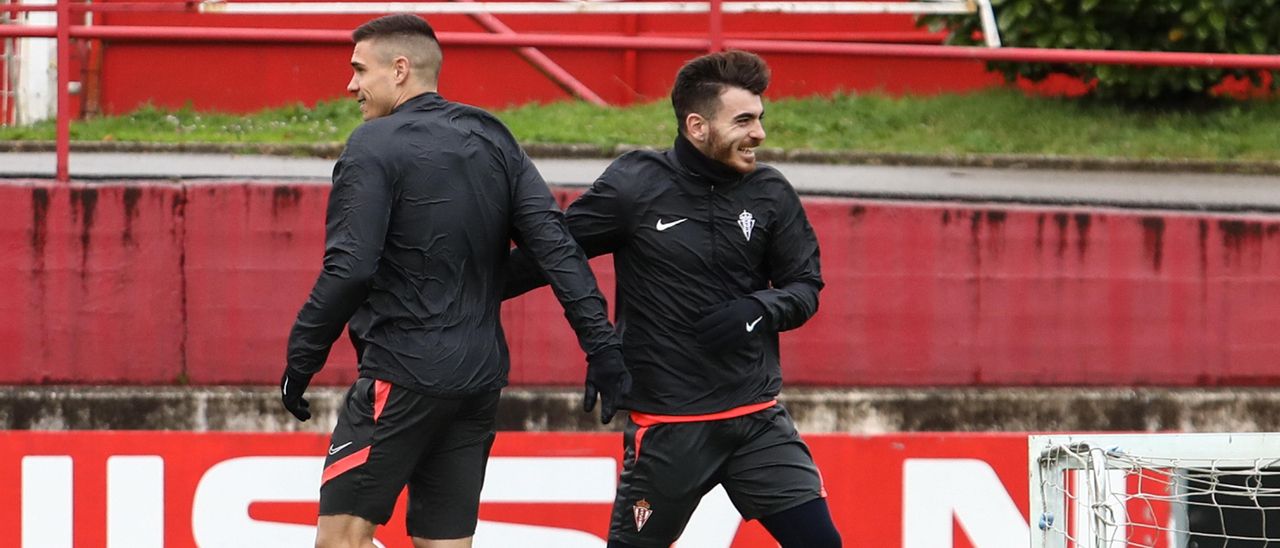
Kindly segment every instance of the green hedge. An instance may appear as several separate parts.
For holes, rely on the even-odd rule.
[[[1280,53],[1280,0],[992,0],[1002,43],[1009,47],[1270,54]],[[1052,74],[1065,74],[1092,84],[1094,96],[1125,101],[1173,102],[1209,96],[1212,88],[1229,76],[1247,78],[1256,85],[1263,83],[1262,71],[1097,65],[991,62],[987,68],[1002,73],[1010,82],[1021,76],[1037,82]],[[917,22],[934,30],[949,30],[947,44],[979,45],[981,28],[977,16],[924,16]],[[1280,75],[1272,70],[1270,88],[1280,90]]]

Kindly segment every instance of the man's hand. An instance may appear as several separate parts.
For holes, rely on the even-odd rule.
[[[624,364],[620,347],[611,347],[587,358],[588,362],[583,408],[584,412],[590,412],[595,406],[598,394],[601,401],[600,417],[602,424],[608,424],[616,413],[621,400],[631,389],[632,379]]]
[[[702,310],[704,316],[694,324],[697,340],[702,346],[715,353],[720,354],[744,346],[753,337],[771,330],[770,322],[762,305],[755,299],[744,297]]]
[[[281,394],[284,407],[300,421],[307,421],[311,416],[309,409],[309,403],[303,396],[312,376],[298,373],[286,366],[281,382]]]

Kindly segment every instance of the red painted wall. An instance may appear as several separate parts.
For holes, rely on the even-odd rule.
[[[1093,209],[1066,209],[809,199],[807,208],[821,239],[827,287],[820,313],[803,331],[787,338],[789,355],[810,358],[790,371],[791,382],[894,385],[929,384],[1037,384],[1166,385],[1277,384],[1274,362],[1280,343],[1273,335],[1280,327],[1280,218]]]
[[[821,242],[826,282],[819,312],[804,328],[783,335],[784,368],[792,385],[885,386],[938,385],[1277,385],[1274,358],[1280,351],[1280,219],[1276,217],[887,201],[808,197],[805,206]],[[0,383],[275,383],[282,365],[287,332],[319,269],[327,183],[56,184],[13,180],[0,186],[0,238],[6,264],[0,271],[0,317],[9,318],[0,329]],[[584,361],[550,289],[541,289],[504,304],[503,318],[513,358],[512,383],[520,385],[578,385]],[[318,384],[346,384],[355,373],[349,343],[340,340]],[[611,260],[592,261],[607,296],[613,296]],[[563,204],[577,192],[558,190]]]
[[[876,201],[808,197],[806,210],[820,238],[825,282],[819,313],[805,326],[781,337],[787,382],[794,385],[895,386],[928,385],[1276,385],[1280,379],[1269,356],[1280,355],[1280,344],[1271,333],[1280,332],[1280,218],[1076,208],[1049,208]],[[548,348],[515,364],[513,379],[537,385],[573,372],[528,367],[575,353],[571,331],[556,318],[559,310],[547,288],[508,303],[506,307],[525,322],[547,317],[533,329],[504,315],[513,349]],[[596,259],[603,286],[613,280],[607,260]],[[537,310],[512,310],[512,304]]]
[[[185,295],[182,280],[184,248],[181,187],[166,184],[94,185],[7,181],[0,185],[0,237],[4,265],[0,269],[0,355],[0,383],[84,382],[89,383],[172,383],[180,378],[183,372]]]
[[[181,219],[174,219],[185,227],[186,247],[183,268],[187,299],[186,346],[186,369],[191,382],[201,384],[264,382],[278,377],[285,358],[284,341],[298,311],[318,273],[323,250],[324,220],[329,184],[193,183],[185,186],[186,206]],[[345,334],[335,346],[324,373],[325,381],[344,384],[355,380],[355,354]]]
[[[100,88],[102,113],[127,113],[142,104],[239,112],[345,96],[345,86],[350,77],[349,45],[303,45],[136,42],[104,41]],[[846,90],[929,93],[967,90],[1000,84],[1000,78],[985,72],[981,63],[832,56],[766,55],[775,72],[770,97],[803,96]],[[498,48],[452,47],[446,42],[441,92],[453,100],[489,107],[561,100],[571,97],[512,51]],[[544,53],[613,105],[666,98],[675,73],[683,62],[698,52],[632,52],[549,48]],[[915,28],[909,15],[726,15],[725,32],[732,37],[818,39],[847,37],[852,34],[917,33],[925,41],[938,39]],[[502,15],[497,18],[518,32],[639,36],[705,36],[708,17],[688,15]],[[121,25],[351,29],[374,16],[268,16],[113,13],[101,15],[100,24]],[[435,15],[427,17],[438,32],[485,32],[466,15]]]

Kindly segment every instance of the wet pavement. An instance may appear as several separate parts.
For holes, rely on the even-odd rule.
[[[774,162],[801,193],[892,199],[939,200],[1200,210],[1280,212],[1280,175],[1265,175],[1093,170],[920,166],[851,165]],[[335,160],[298,157],[230,154],[74,152],[69,159],[72,179],[95,180],[140,179],[258,179],[327,182]],[[608,165],[608,159],[575,159],[535,158],[535,163],[550,184],[564,186],[586,186]],[[50,152],[0,152],[0,178],[51,178],[54,172],[54,154]]]

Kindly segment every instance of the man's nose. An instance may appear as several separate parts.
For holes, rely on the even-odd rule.
[[[359,88],[355,74],[349,81],[346,88],[348,92],[353,94],[358,92]]]

